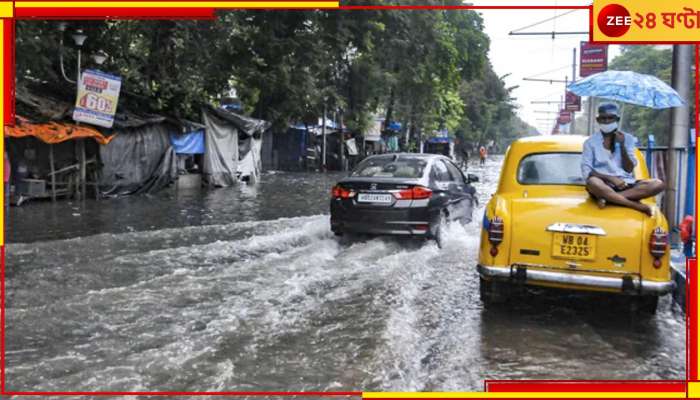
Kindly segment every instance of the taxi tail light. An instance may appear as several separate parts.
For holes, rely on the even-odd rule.
[[[395,197],[400,200],[412,200],[427,199],[432,196],[432,190],[428,188],[421,186],[415,186],[410,189],[405,189],[395,192]]]
[[[354,192],[339,185],[337,185],[332,188],[332,197],[336,199],[340,198],[341,199],[345,199],[353,197],[355,193]]]
[[[655,258],[654,263],[654,267],[658,268],[662,265],[660,259],[666,254],[668,247],[669,241],[669,237],[668,233],[664,231],[660,228],[656,228],[652,233],[650,237],[649,246],[649,250],[653,257]]]
[[[501,218],[496,216],[490,221],[488,229],[488,238],[490,243],[494,246],[498,246],[503,240],[504,227],[504,223]]]

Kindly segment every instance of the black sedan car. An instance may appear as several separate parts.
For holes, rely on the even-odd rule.
[[[405,235],[435,239],[441,247],[444,237],[444,227],[448,221],[455,220],[465,223],[471,222],[473,206],[476,202],[475,190],[470,183],[479,180],[473,175],[465,176],[448,157],[432,154],[398,153],[371,156],[363,160],[347,177],[342,179],[333,187],[331,197],[331,229],[337,235],[348,233],[355,233],[385,235]]]

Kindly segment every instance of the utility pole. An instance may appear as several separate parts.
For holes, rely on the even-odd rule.
[[[347,171],[346,165],[345,150],[345,145],[344,132],[343,125],[342,110],[339,110],[338,117],[336,121],[337,125],[337,129],[339,130],[340,146],[340,155],[341,171]]]
[[[671,229],[676,227],[679,219],[677,198],[678,186],[682,183],[679,178],[679,164],[688,145],[689,133],[689,109],[692,45],[674,45],[673,50],[672,79],[672,86],[684,101],[685,105],[673,108],[671,112],[671,135],[669,139],[669,148],[666,156],[668,169],[665,198],[666,206],[665,213]]]
[[[326,101],[324,98],[323,111],[322,126],[321,131],[322,129],[322,157],[321,161],[322,171],[325,172],[326,170],[326,157],[327,149],[326,151],[327,146],[326,139]]]
[[[571,83],[573,83],[577,80],[575,79],[576,75],[576,49],[574,46],[573,51],[572,76]],[[570,131],[571,129],[571,134],[575,134],[575,113],[573,110],[571,113],[571,119],[572,117]]]
[[[587,108],[588,118],[587,123],[588,127],[586,134],[590,136],[593,132],[594,126],[595,116],[594,118],[595,107],[594,102],[595,104],[595,99],[592,95],[588,97]]]
[[[564,96],[561,98],[563,99],[562,104],[560,108],[560,110],[566,110],[566,89],[568,86],[568,76],[566,76],[565,79],[565,89]],[[569,125],[568,135],[573,133],[572,129],[573,125],[573,112],[569,111],[571,116],[571,120],[568,125]]]

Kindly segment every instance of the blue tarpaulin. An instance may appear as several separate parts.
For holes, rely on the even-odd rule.
[[[396,131],[400,131],[402,126],[401,123],[393,121],[387,125],[387,129],[390,130]]]
[[[451,141],[449,137],[432,137],[427,140],[428,143],[450,143]]]
[[[171,134],[170,137],[171,143],[177,154],[204,154],[204,130],[198,130],[196,131],[184,134]]]

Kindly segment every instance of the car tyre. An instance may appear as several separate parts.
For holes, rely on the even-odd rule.
[[[445,212],[441,212],[438,221],[432,230],[434,231],[433,238],[437,244],[438,248],[442,249],[444,247],[447,236],[446,230],[447,228],[447,217]]]
[[[480,292],[480,298],[484,306],[496,305],[505,303],[509,298],[510,287],[509,283],[492,280],[487,280],[481,277],[480,278],[480,284],[479,288]]]

